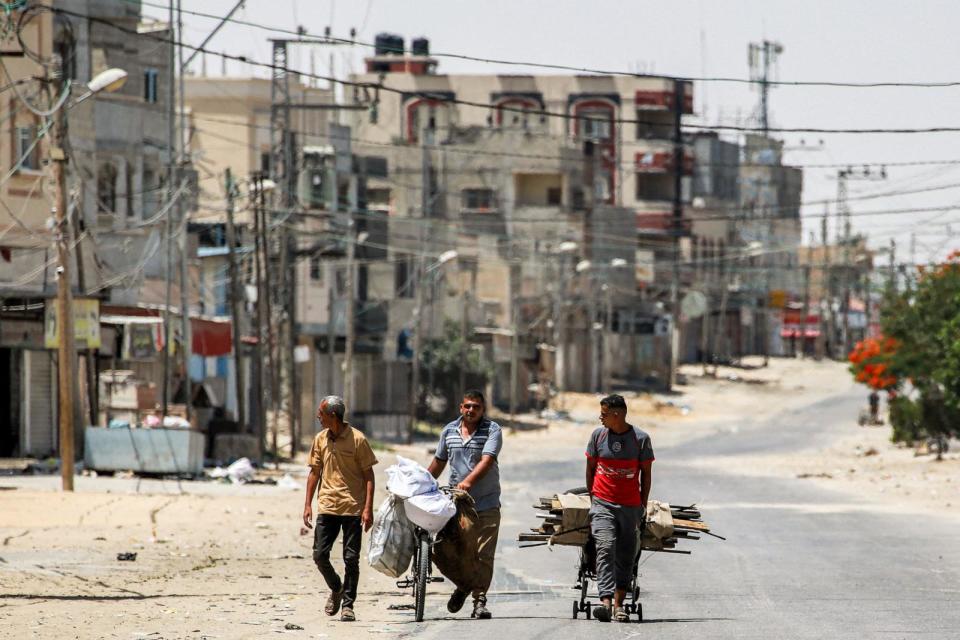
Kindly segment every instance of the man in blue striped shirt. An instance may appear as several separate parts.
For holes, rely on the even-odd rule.
[[[492,615],[486,607],[486,593],[492,580],[494,560],[500,522],[500,485],[498,459],[502,444],[502,432],[500,426],[485,416],[485,402],[483,394],[478,390],[468,390],[464,394],[460,407],[461,417],[445,426],[441,434],[435,456],[429,467],[430,473],[437,479],[449,462],[450,468],[450,484],[469,493],[474,499],[479,518],[479,549],[480,569],[476,586],[472,592],[474,605],[471,617],[479,619],[489,619]],[[451,596],[447,606],[451,613],[459,612],[469,594],[457,588]]]

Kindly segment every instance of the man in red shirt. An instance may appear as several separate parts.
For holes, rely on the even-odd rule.
[[[598,621],[609,622],[612,618],[619,622],[629,622],[629,615],[622,608],[626,593],[631,584],[638,543],[638,529],[643,525],[646,505],[652,481],[653,450],[649,435],[626,422],[627,407],[623,397],[615,394],[602,398],[600,418],[602,425],[593,432],[587,446],[586,486],[591,496],[591,532],[597,548],[596,571],[601,605],[594,608],[593,615]]]

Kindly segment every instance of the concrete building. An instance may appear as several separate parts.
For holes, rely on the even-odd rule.
[[[34,112],[49,108],[37,77],[44,77],[44,67],[33,60],[38,57],[49,62],[60,55],[63,76],[74,88],[73,97],[80,97],[87,82],[103,70],[119,66],[129,74],[125,87],[114,93],[104,93],[69,109],[67,183],[69,193],[73,256],[72,283],[77,299],[88,298],[94,310],[102,303],[130,303],[138,300],[140,288],[149,274],[148,262],[159,251],[159,236],[154,222],[166,187],[163,176],[168,156],[167,119],[164,109],[167,94],[169,49],[144,35],[153,33],[166,38],[166,26],[141,24],[138,3],[117,4],[103,0],[57,0],[53,5],[81,15],[110,20],[110,24],[29,8],[23,35],[31,56],[3,58],[6,77],[0,77],[0,86],[21,82],[0,95],[11,117],[4,122],[0,143],[0,174],[10,176],[0,188],[0,329],[0,371],[14,383],[0,398],[0,455],[46,455],[56,449],[55,427],[57,414],[54,353],[44,335],[43,304],[55,294],[55,250],[48,224],[52,209],[50,177],[45,161],[50,149],[41,134],[48,123]],[[88,387],[96,387],[96,370],[114,357],[117,334],[108,326],[101,331],[100,346],[90,346],[81,377]],[[24,99],[35,103],[33,111],[24,105]]]
[[[874,252],[867,247],[865,236],[852,236],[850,243],[801,247],[797,254],[802,270],[809,271],[809,277],[806,326],[803,328],[803,294],[789,303],[782,312],[782,323],[780,334],[788,353],[796,353],[803,349],[806,354],[845,358],[844,345],[849,349],[859,340],[879,332],[877,313],[880,291],[872,282],[874,263]]]
[[[357,82],[383,82],[390,90],[380,89],[375,121],[361,113],[353,121],[358,148],[388,157],[389,178],[369,181],[369,201],[391,214],[391,248],[398,265],[402,255],[435,256],[451,248],[460,254],[455,275],[448,270],[450,292],[443,315],[455,321],[466,313],[477,328],[476,341],[491,335],[489,357],[495,370],[493,400],[504,407],[509,396],[510,348],[501,348],[518,326],[520,361],[516,393],[526,405],[528,384],[545,381],[563,389],[598,389],[615,378],[624,385],[644,381],[662,385],[669,381],[670,357],[662,306],[638,284],[637,258],[648,259],[637,233],[649,226],[666,240],[673,210],[674,103],[675,82],[671,79],[580,76],[441,75],[420,40],[414,53],[399,56],[381,51],[367,61],[367,73],[352,77]],[[682,113],[692,113],[692,87],[685,83]],[[685,151],[686,188],[689,193],[691,155]],[[616,347],[618,332],[639,343]],[[402,322],[390,324],[391,336],[406,329]],[[651,264],[663,257],[650,252]]]
[[[802,239],[800,208],[803,176],[800,168],[783,165],[783,142],[770,138],[748,135],[744,149],[744,161],[740,171],[740,194],[743,219],[738,224],[739,242],[749,250],[742,269],[740,289],[751,298],[754,333],[749,339],[746,352],[784,356],[789,350],[781,339],[780,312],[789,300],[798,300],[802,295],[802,278],[798,254]]]

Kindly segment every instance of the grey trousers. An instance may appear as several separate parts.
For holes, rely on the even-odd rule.
[[[591,521],[591,532],[596,544],[596,571],[599,594],[601,598],[612,598],[616,589],[630,589],[638,542],[638,528],[642,525],[645,515],[644,508],[619,505],[593,498],[590,511]]]

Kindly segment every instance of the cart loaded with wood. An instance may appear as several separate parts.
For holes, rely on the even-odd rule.
[[[590,580],[596,582],[596,547],[590,532],[590,498],[584,486],[561,494],[540,498],[539,504],[533,505],[540,525],[518,535],[521,548],[555,545],[579,547],[579,555],[577,579],[573,588],[579,591],[579,598],[573,601],[572,615],[575,619],[582,612],[589,620],[594,603],[590,599]],[[631,584],[624,607],[628,614],[636,616],[639,621],[643,619],[637,577],[640,555],[644,552],[691,554],[690,550],[677,547],[682,542],[698,540],[704,535],[725,539],[711,531],[709,525],[702,520],[699,508],[694,503],[679,507],[675,504],[649,500],[644,526],[637,532],[638,540],[637,554],[634,561]]]

